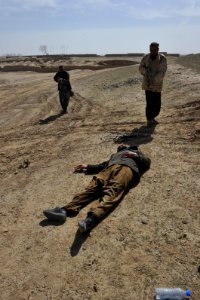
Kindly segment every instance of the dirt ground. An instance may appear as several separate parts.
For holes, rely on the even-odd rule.
[[[141,89],[141,79],[137,65],[100,70],[75,69],[70,71],[71,81],[75,95],[70,101],[68,114],[61,116],[56,83],[52,80],[54,73],[17,72],[0,72],[0,176],[1,180],[0,201],[1,208],[0,213],[0,299],[23,300],[27,299],[36,300],[50,299],[85,300],[102,299],[153,300],[155,287],[178,287],[191,289],[193,300],[200,300],[200,228],[199,220],[200,198],[200,95],[200,73],[180,64],[177,58],[168,57],[168,68],[162,95],[162,107],[157,127],[146,128],[144,93]],[[149,155],[152,161],[151,169],[143,176],[139,185],[130,191],[115,210],[89,234],[80,234],[77,230],[77,222],[87,214],[88,207],[84,208],[77,217],[71,218],[61,225],[49,223],[45,220],[42,211],[47,208],[62,206],[71,200],[75,193],[80,192],[92,177],[81,174],[73,174],[73,167],[81,163],[96,163],[107,160],[121,142],[131,145],[137,144],[143,152]]]

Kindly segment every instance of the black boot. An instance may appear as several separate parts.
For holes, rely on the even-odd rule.
[[[52,209],[47,209],[43,211],[43,213],[48,219],[53,221],[64,222],[66,220],[67,216],[67,212],[66,210],[62,208],[57,207]]]
[[[97,222],[97,218],[98,217],[94,216],[94,214],[91,214],[87,216],[86,219],[82,220],[81,219],[78,223],[79,231],[82,233],[89,231],[96,226]]]

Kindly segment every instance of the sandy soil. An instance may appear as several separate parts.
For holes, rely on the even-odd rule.
[[[191,288],[193,300],[200,300],[200,232],[199,228],[200,188],[199,174],[200,168],[200,146],[199,142],[200,132],[200,100],[199,96],[200,75],[187,67],[179,65],[174,57],[168,59],[169,65],[162,97],[162,110],[158,118],[159,124],[153,129],[146,128],[144,112],[145,108],[144,93],[141,89],[141,77],[138,72],[138,65],[94,71],[88,70],[70,70],[71,81],[75,95],[70,101],[68,114],[59,116],[60,109],[56,84],[52,81],[53,73],[16,72],[0,73],[0,123],[1,127],[0,148],[0,175],[1,181],[0,202],[1,206],[0,231],[0,298],[16,300],[27,299],[65,299],[69,300],[90,299],[118,299],[149,300],[153,299],[155,286]],[[88,207],[84,208],[77,217],[68,219],[63,225],[48,223],[44,218],[42,212],[45,208],[61,206],[70,201],[75,193],[81,191],[92,177],[81,174],[72,174],[73,167],[80,163],[96,163],[106,160],[121,142],[139,145],[141,149],[151,157],[152,163],[151,169],[143,176],[140,184],[129,192],[117,208],[89,234],[80,235],[77,231],[77,222],[86,215]]]

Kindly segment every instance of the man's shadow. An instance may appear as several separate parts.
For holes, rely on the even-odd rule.
[[[76,256],[79,252],[81,248],[81,247],[85,241],[86,241],[89,236],[90,238],[90,234],[91,230],[84,233],[82,233],[77,229],[74,240],[70,248],[70,253],[72,257]],[[94,229],[97,225],[93,228]]]
[[[66,221],[61,222],[53,221],[51,219],[51,221],[47,219],[43,219],[39,224],[41,227],[52,226],[60,226],[64,224],[65,222]]]
[[[74,240],[70,249],[70,252],[72,257],[76,256],[79,252],[79,249],[80,251],[82,245],[90,235],[91,230],[87,232],[83,233],[82,234],[79,230],[79,228],[76,232]],[[65,222],[66,221],[61,222],[49,220],[48,219],[44,219],[38,224],[43,227],[50,226],[60,226],[64,224]],[[74,217],[78,214],[74,214],[67,217],[67,219],[70,218]],[[97,224],[91,229],[93,229],[99,224]]]
[[[157,125],[157,123],[150,125],[144,125],[138,128],[134,128],[131,132],[127,133],[117,136],[114,140],[115,143],[124,143],[130,146],[134,144],[134,145],[138,146],[142,144],[146,144],[152,141],[153,139],[152,135]]]
[[[40,119],[39,122],[40,125],[48,124],[50,122],[54,121],[58,118],[59,118],[64,115],[61,111],[60,113],[53,115],[51,115],[44,119]]]

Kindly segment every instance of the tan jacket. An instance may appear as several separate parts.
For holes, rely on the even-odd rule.
[[[142,89],[147,90],[149,90],[155,92],[161,92],[163,84],[163,80],[167,69],[167,61],[166,57],[162,54],[159,53],[156,58],[157,59],[153,60],[150,58],[150,54],[148,54],[143,57],[139,66],[139,71],[143,76]]]

